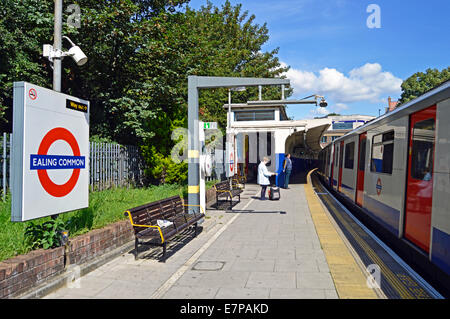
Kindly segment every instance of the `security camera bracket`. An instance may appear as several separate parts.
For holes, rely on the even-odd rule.
[[[50,45],[46,44],[45,46],[44,44],[43,55],[43,56],[48,58],[50,62],[54,63],[53,62],[54,59],[62,59],[67,56],[73,56],[73,54],[66,52],[63,51],[58,49],[54,49],[52,45]]]

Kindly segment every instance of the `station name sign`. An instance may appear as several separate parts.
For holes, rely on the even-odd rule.
[[[25,82],[14,82],[13,113],[13,130],[11,160],[11,221],[21,222],[89,207],[89,101],[81,99]]]
[[[30,170],[53,169],[83,169],[86,167],[85,164],[86,159],[85,156],[71,156],[49,155],[37,155],[35,154],[30,156]]]

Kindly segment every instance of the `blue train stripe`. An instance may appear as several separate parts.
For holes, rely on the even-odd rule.
[[[342,188],[341,190],[343,194],[344,194],[348,197],[353,201],[352,196],[353,196],[352,191],[355,190],[351,187],[343,183],[341,184]]]
[[[388,230],[397,236],[398,236],[399,232],[398,228],[400,215],[400,211],[389,206],[364,194],[364,210],[368,212],[373,218],[384,226]]]
[[[346,185],[343,183],[342,182],[341,186],[346,189],[350,190],[354,190],[355,189],[351,187],[347,185]]]
[[[450,235],[438,229],[433,227],[432,232],[433,232],[432,241],[432,262],[440,268],[450,275]]]

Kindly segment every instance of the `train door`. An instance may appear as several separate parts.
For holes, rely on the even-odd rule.
[[[410,120],[410,132],[409,143],[408,164],[407,181],[405,219],[405,237],[422,249],[429,253],[431,223],[433,180],[433,171],[435,140],[436,114],[436,106],[433,106],[411,115]]]
[[[330,158],[331,156],[331,162],[330,166],[331,172],[329,179],[330,188],[331,187],[333,187],[333,183],[334,175],[333,176],[334,170],[334,162],[335,150],[335,146],[334,143],[330,149],[331,151]]]
[[[338,184],[338,191],[341,192],[342,181],[343,165],[343,159],[344,145],[344,141],[341,141],[339,151],[339,167]]]
[[[367,133],[364,133],[359,135],[358,157],[357,176],[356,198],[355,199],[356,204],[362,207],[363,205],[364,183],[365,167],[366,144],[367,140]]]
[[[337,144],[335,144],[334,164],[334,168],[333,183],[333,189],[339,190],[338,189],[338,185],[339,169],[338,165],[339,161],[339,145]]]

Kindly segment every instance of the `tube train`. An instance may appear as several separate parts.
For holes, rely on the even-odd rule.
[[[408,103],[358,128],[335,140],[320,152],[318,173],[321,181],[343,201],[353,207],[363,219],[369,221],[376,228],[393,239],[394,245],[404,250],[414,250],[430,266],[444,277],[450,276],[450,80]]]

